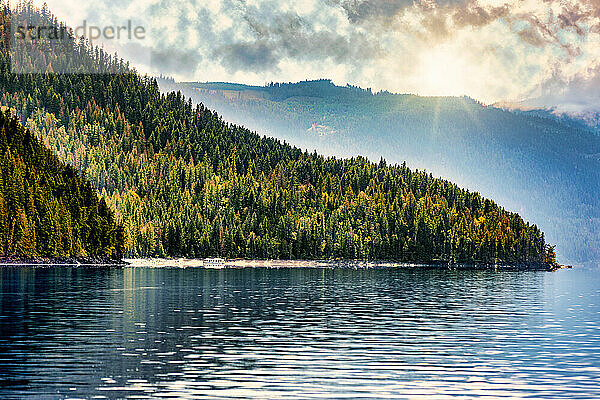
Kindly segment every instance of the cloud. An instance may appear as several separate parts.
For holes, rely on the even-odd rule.
[[[532,97],[524,101],[523,104],[529,107],[551,107],[561,112],[581,112],[600,111],[600,63],[588,67],[581,71],[571,76],[565,76],[558,65],[555,66],[550,76],[541,83],[536,93],[532,93]]]
[[[532,26],[530,25],[518,31],[517,30],[517,34],[521,40],[525,41],[524,42],[536,47],[542,47],[548,43],[548,42],[542,35],[536,26]]]
[[[316,78],[331,78],[342,85],[347,82],[377,89],[433,95],[469,95],[486,102],[540,97],[549,83],[560,86],[565,94],[565,101],[572,101],[571,90],[592,93],[587,87],[598,88],[598,82],[592,79],[584,85],[577,82],[590,75],[600,55],[600,0],[221,0],[156,0],[149,3],[143,0],[101,0],[91,3],[68,0],[47,0],[51,10],[60,9],[64,18],[97,18],[102,21],[122,21],[128,18],[145,22],[152,32],[152,40],[139,48],[150,48],[151,61],[147,62],[137,57],[132,43],[122,45],[124,55],[132,54],[133,62],[144,72],[168,74],[182,80],[238,81],[256,84],[272,81],[294,81]],[[544,96],[548,101],[559,102],[560,98]]]
[[[330,0],[331,4],[336,5],[343,8],[350,22],[355,23],[361,23],[365,22],[370,23],[377,20],[389,22],[400,14],[413,7],[419,7],[423,9],[443,8],[445,9],[458,8],[469,3],[469,0],[336,0]]]
[[[343,8],[347,15],[349,20],[353,23],[359,23],[366,20],[379,19],[389,20],[395,17],[400,12],[410,7],[414,4],[413,0],[344,0],[337,2],[333,2]]]
[[[168,71],[175,74],[182,74],[186,75],[195,73],[203,58],[203,56],[192,50],[181,50],[174,48],[169,48],[165,49],[150,49],[151,61],[150,59],[151,65],[159,71]]]
[[[494,21],[505,17],[509,15],[510,9],[507,4],[500,6],[485,8],[474,2],[468,2],[462,7],[457,7],[452,17],[454,24],[458,27],[482,27],[487,25]]]
[[[215,58],[220,58],[224,66],[230,71],[235,72],[239,70],[261,71],[276,69],[278,62],[278,58],[273,48],[266,43],[254,42],[247,42],[243,43],[238,43],[228,44],[215,49],[214,54]]]
[[[224,4],[228,10],[227,17],[236,19],[237,25],[219,31],[212,25],[210,32],[202,32],[201,37],[207,39],[196,51],[206,53],[231,75],[239,72],[266,73],[276,73],[282,70],[281,65],[291,60],[298,62],[360,65],[366,59],[375,59],[383,55],[383,51],[378,42],[366,33],[353,30],[341,33],[336,29],[340,19],[327,13],[319,17],[310,14],[302,16],[293,10],[279,9],[276,2],[262,2],[256,5],[250,5],[244,2],[230,1]],[[220,20],[220,15],[204,15],[204,20]],[[211,23],[203,21],[200,25],[206,29]],[[188,26],[194,23],[180,21],[177,23]],[[161,38],[174,36],[158,33]],[[168,27],[158,27],[159,31],[165,31]],[[172,46],[176,44],[172,42],[160,45]]]

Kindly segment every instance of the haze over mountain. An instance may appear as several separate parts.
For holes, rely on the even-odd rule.
[[[527,101],[517,103],[505,102],[494,103],[496,107],[528,115],[533,115],[556,120],[561,123],[572,127],[578,129],[590,130],[596,134],[600,134],[600,110],[592,109],[584,111],[565,111],[563,108],[534,106],[530,105]]]
[[[466,97],[423,97],[382,92],[376,93],[356,87],[338,87],[328,80],[290,84],[273,84],[263,87],[223,83],[190,83],[178,84],[170,80],[160,80],[162,87],[168,89],[178,88],[195,100],[215,109],[230,121],[287,141],[298,146],[336,156],[366,156],[375,161],[382,157],[391,162],[406,162],[411,166],[424,169],[498,200],[500,204],[539,223],[552,241],[558,245],[559,254],[567,260],[577,263],[600,259],[600,202],[597,194],[600,189],[600,138],[590,126],[573,119],[561,118],[547,111],[513,112],[485,105]]]

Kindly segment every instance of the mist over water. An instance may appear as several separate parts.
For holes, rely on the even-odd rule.
[[[487,396],[499,397],[588,398],[600,397],[600,277],[594,270],[568,270],[554,273],[385,269],[230,269],[222,270],[151,268],[96,269],[78,268],[15,268],[0,268],[0,398],[20,398],[31,395],[49,398],[81,397],[132,398],[168,397],[277,398],[410,397]]]

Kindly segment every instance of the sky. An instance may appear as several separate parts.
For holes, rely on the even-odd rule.
[[[80,26],[83,20],[101,27],[122,25],[130,21],[136,26],[143,26],[148,34],[143,40],[97,40],[109,51],[116,51],[144,73],[168,75],[180,81],[223,81],[262,85],[269,82],[292,82],[310,79],[328,78],[341,85],[348,83],[375,90],[424,95],[467,95],[488,104],[499,102],[526,106],[551,107],[566,111],[600,111],[600,0],[414,0],[97,0],[93,1],[45,0],[51,11],[72,26]]]

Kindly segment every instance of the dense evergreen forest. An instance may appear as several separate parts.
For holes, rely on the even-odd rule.
[[[81,256],[111,258],[121,258],[124,253],[125,240],[123,228],[115,225],[112,211],[108,207],[103,199],[99,199],[95,190],[89,182],[83,178],[76,169],[63,163],[44,144],[7,112],[1,111],[0,116],[0,256],[33,257]]]
[[[255,86],[224,83],[177,83],[169,79],[158,79],[161,90],[181,90],[183,94],[215,110],[227,120],[267,134],[308,150],[317,149],[322,154],[339,157],[367,156],[373,162],[382,157],[391,163],[407,162],[410,166],[422,168],[494,199],[508,209],[517,210],[523,218],[537,223],[557,249],[561,258],[576,263],[600,261],[600,174],[600,134],[586,123],[540,111],[513,112],[482,104],[467,97],[430,97],[365,90],[350,86],[338,86],[327,80]]]
[[[122,61],[84,43],[74,43],[64,52],[37,55],[35,45],[20,54],[20,62],[47,63],[45,71],[61,70],[66,62],[92,68],[121,70],[114,74],[11,74],[8,27],[11,17],[26,20],[35,25],[57,23],[49,11],[35,9],[30,3],[20,3],[14,13],[4,7],[2,19],[2,49],[0,53],[0,90],[2,103],[16,112],[25,124],[64,160],[84,172],[91,180],[126,229],[129,256],[181,256],[200,257],[216,255],[228,257],[304,259],[325,258],[376,259],[428,262],[554,263],[554,249],[546,243],[542,232],[516,214],[503,209],[492,201],[424,172],[414,171],[404,165],[388,165],[384,160],[374,164],[363,158],[336,159],[305,152],[274,139],[262,137],[242,127],[224,122],[220,116],[201,105],[195,106],[179,93],[160,94],[156,79],[139,75]]]

